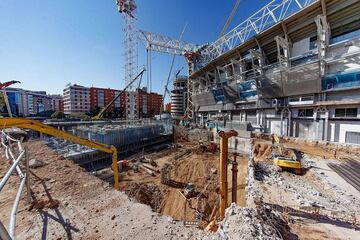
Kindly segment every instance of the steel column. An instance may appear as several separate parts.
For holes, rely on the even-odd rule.
[[[227,202],[228,198],[227,193],[228,186],[227,175],[228,151],[228,139],[234,136],[237,136],[238,134],[236,131],[232,130],[231,131],[225,132],[223,131],[219,132],[220,140],[220,165],[219,163],[220,169],[220,217],[222,220],[225,216],[225,210],[227,206]]]

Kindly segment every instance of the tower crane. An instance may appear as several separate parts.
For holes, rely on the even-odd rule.
[[[209,44],[206,44],[201,46],[176,39],[171,38],[167,36],[162,35],[139,30],[139,38],[146,43],[146,48],[147,50],[165,53],[176,55],[184,56],[186,60],[188,67],[187,95],[187,108],[184,117],[185,119],[192,120],[193,118],[193,103],[192,99],[193,85],[192,79],[190,77],[194,70],[194,63],[197,57],[198,59]],[[237,0],[220,34],[220,37],[223,36],[231,22],[237,10],[241,0]]]
[[[137,44],[136,42],[137,38],[136,35],[136,27],[135,20],[136,22],[135,12],[137,8],[136,1],[134,0],[116,0],[116,5],[117,3],[119,13],[123,14],[125,26],[123,30],[124,32],[124,45],[125,67],[125,84],[128,85],[133,79],[136,73],[137,69],[137,53],[136,48]],[[134,87],[131,83],[129,86],[129,90],[126,94],[126,117],[129,119],[133,119],[137,118],[137,113],[138,109],[136,92],[134,91]]]
[[[201,55],[200,53],[204,46],[200,46],[180,40],[168,37],[163,35],[157,34],[152,33],[141,30],[139,30],[139,39],[146,43],[146,49],[152,51],[160,52],[175,55],[184,56],[186,60],[188,66],[188,70],[189,76],[187,84],[187,107],[184,118],[191,120],[193,117],[193,112],[192,91],[193,87],[192,81],[190,77],[193,71],[194,67],[194,58]]]
[[[223,35],[224,35],[230,24],[239,6],[241,0],[237,0],[227,20],[219,36],[220,39]]]

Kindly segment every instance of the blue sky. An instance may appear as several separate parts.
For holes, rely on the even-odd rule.
[[[52,94],[61,93],[65,85],[70,82],[88,86],[107,87],[121,89],[124,85],[124,58],[122,55],[123,29],[123,18],[117,11],[115,0],[4,0],[0,0],[0,81],[18,80],[23,83],[17,86],[25,89],[36,90],[44,90]],[[151,32],[158,33],[178,38],[184,25],[187,23],[187,28],[182,40],[198,44],[203,44],[215,40],[219,34],[236,0],[138,0],[138,16],[137,27]],[[165,82],[170,68],[171,56],[159,53],[153,53],[152,66],[153,79],[152,90],[158,92],[163,92]],[[230,28],[238,24],[244,19],[266,4],[270,0],[242,0]],[[139,66],[146,64],[146,52],[143,43],[138,44]],[[183,57],[177,57],[175,62],[174,71],[186,65]],[[186,73],[185,67],[182,73]]]

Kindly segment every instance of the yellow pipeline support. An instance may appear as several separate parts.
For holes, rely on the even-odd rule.
[[[111,146],[99,143],[78,137],[69,133],[62,131],[34,120],[22,118],[0,118],[0,129],[10,128],[15,127],[34,130],[45,134],[64,139],[72,142],[78,144],[82,145],[87,146],[94,149],[111,154],[112,154],[112,166],[114,174],[114,188],[119,189],[119,174],[117,162],[118,159],[117,150],[114,146]]]
[[[220,215],[221,221],[225,216],[225,210],[227,206],[228,200],[228,192],[227,194],[228,186],[227,176],[228,150],[228,139],[239,134],[235,130],[231,130],[227,132],[221,131],[219,132],[220,140]]]

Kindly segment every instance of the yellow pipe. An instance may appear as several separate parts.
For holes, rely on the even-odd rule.
[[[77,144],[84,145],[94,149],[111,154],[112,154],[112,166],[114,173],[114,188],[119,189],[119,174],[117,162],[118,157],[117,154],[117,149],[113,146],[111,146],[99,143],[78,137],[69,133],[62,131],[37,121],[23,118],[0,118],[0,129],[16,127],[20,128],[29,129],[67,140]]]

